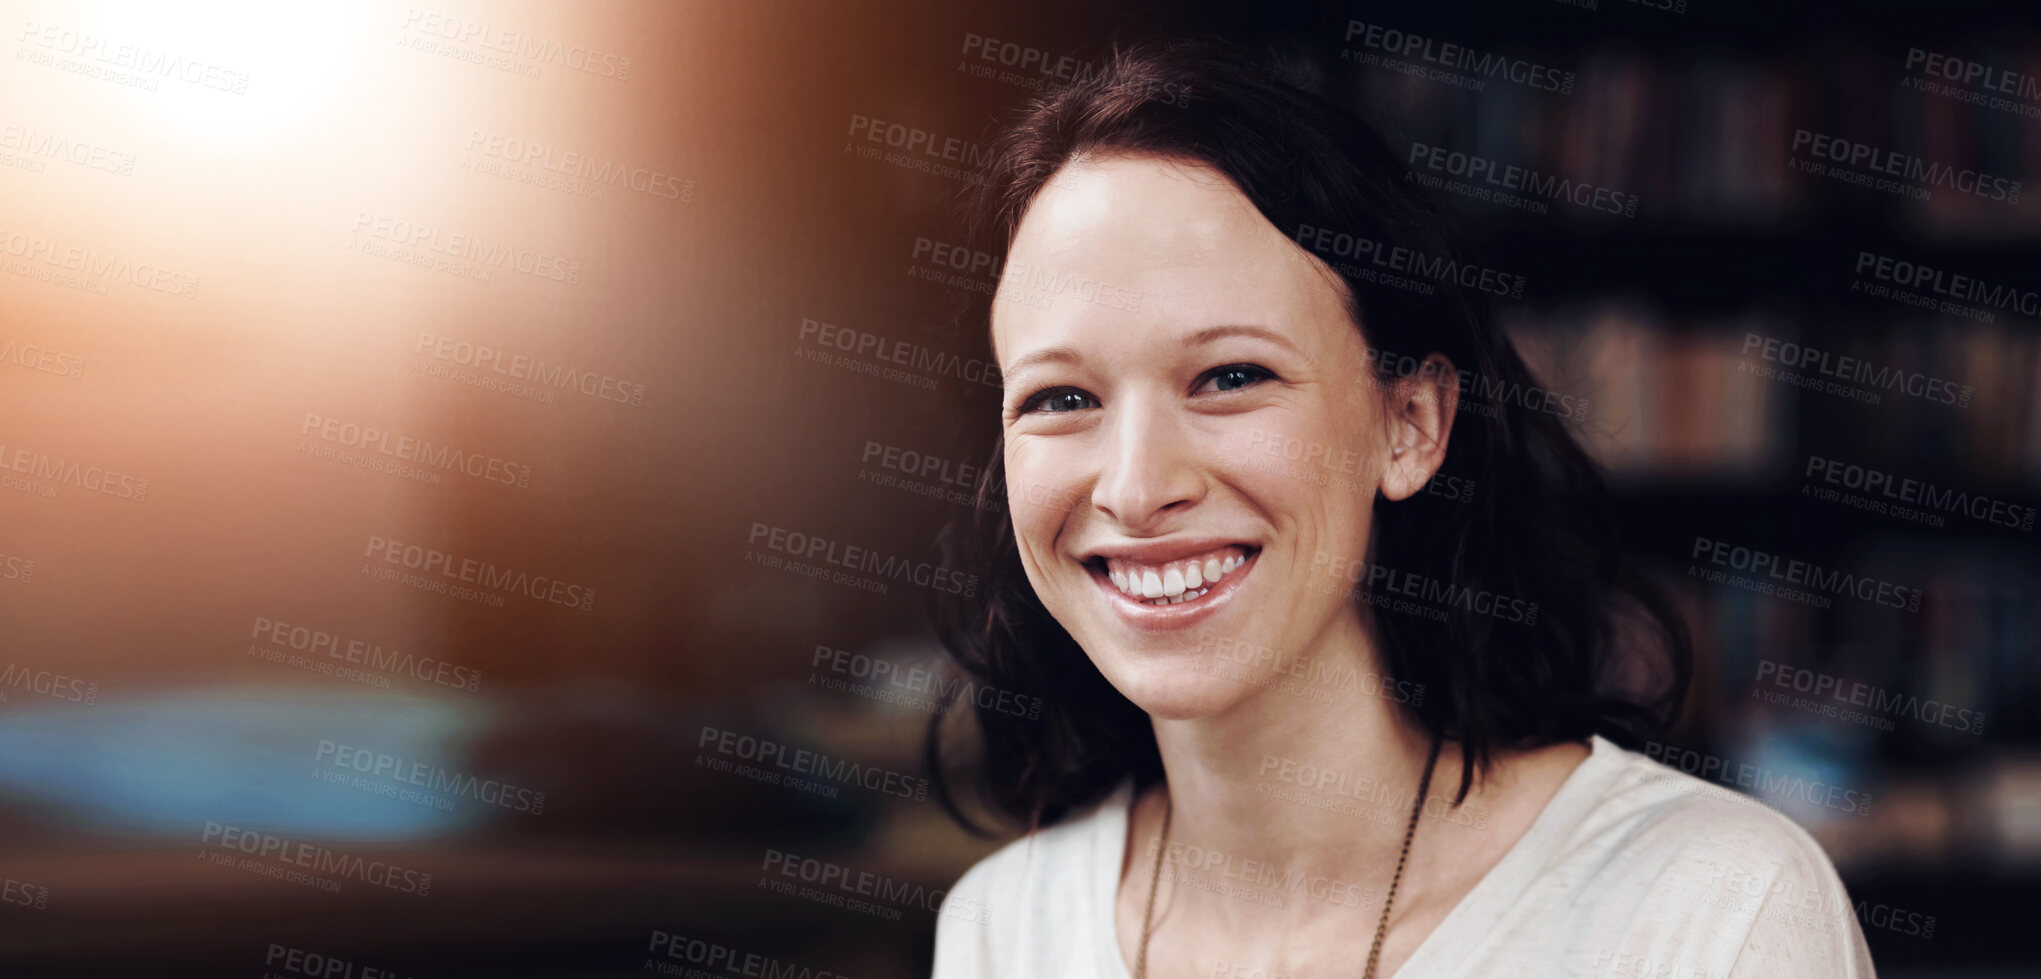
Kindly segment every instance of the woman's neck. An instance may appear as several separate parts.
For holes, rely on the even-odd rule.
[[[1237,875],[1243,865],[1253,867],[1254,878],[1282,882],[1323,878],[1379,896],[1395,866],[1430,745],[1429,733],[1406,716],[1395,697],[1379,695],[1383,680],[1371,639],[1359,621],[1352,620],[1302,654],[1309,658],[1303,687],[1270,684],[1219,714],[1188,720],[1153,720],[1173,810],[1169,827],[1170,860],[1190,859]],[[1456,754],[1443,750],[1433,777],[1431,795],[1457,786],[1460,768]],[[1316,917],[1311,901],[1299,901],[1299,911]],[[1359,682],[1325,683],[1330,676]],[[1177,872],[1201,872],[1187,864]]]

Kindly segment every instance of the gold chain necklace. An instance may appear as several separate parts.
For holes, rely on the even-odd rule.
[[[1384,906],[1362,979],[1373,979],[1390,917],[1391,907],[1403,873],[1440,748],[1440,738],[1435,734],[1432,740],[1427,761],[1414,802],[1397,866],[1384,902]],[[1152,920],[1172,812],[1172,806],[1165,790],[1165,811],[1144,919],[1135,975],[1137,979],[1146,979],[1146,957],[1153,926]]]

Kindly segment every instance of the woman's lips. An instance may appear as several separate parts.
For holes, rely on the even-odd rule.
[[[1248,545],[1229,545],[1187,558],[1158,565],[1102,558],[1086,561],[1086,568],[1115,612],[1129,625],[1143,629],[1174,629],[1200,621],[1227,603],[1254,567],[1261,548]],[[1149,591],[1159,591],[1161,601],[1147,597]],[[1191,585],[1193,563],[1196,567],[1196,585]],[[1219,574],[1215,582],[1210,575],[1215,571]]]

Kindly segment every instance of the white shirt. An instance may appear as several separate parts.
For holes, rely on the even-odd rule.
[[[1830,859],[1803,829],[1768,806],[1595,737],[1590,755],[1565,781],[1532,825],[1395,972],[1394,979],[1473,977],[1602,977],[1606,979],[1739,979],[1777,976],[1798,979],[1872,979],[1875,975],[1861,928]],[[937,920],[933,979],[1132,979],[1117,942],[1114,912],[1133,792],[1127,781],[1096,806],[1007,845],[976,864],[950,889]],[[1371,917],[1357,945],[1373,938]]]

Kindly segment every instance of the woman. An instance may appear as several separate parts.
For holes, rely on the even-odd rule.
[[[1007,254],[989,330],[1004,383],[1000,444],[979,488],[1008,504],[982,507],[966,541],[991,578],[990,599],[945,608],[945,645],[980,685],[1043,695],[1039,719],[979,710],[981,800],[1030,831],[969,870],[949,893],[936,937],[936,977],[1021,977],[1872,976],[1863,937],[1831,864],[1807,833],[1774,812],[1631,751],[1684,695],[1692,653],[1676,612],[1658,590],[1621,565],[1602,479],[1565,427],[1571,403],[1543,393],[1481,301],[1516,289],[1509,275],[1458,260],[1437,210],[1365,125],[1219,42],[1177,41],[1116,52],[1103,71],[1037,101],[997,141],[979,209]],[[944,775],[941,726],[930,728],[931,767]]]

